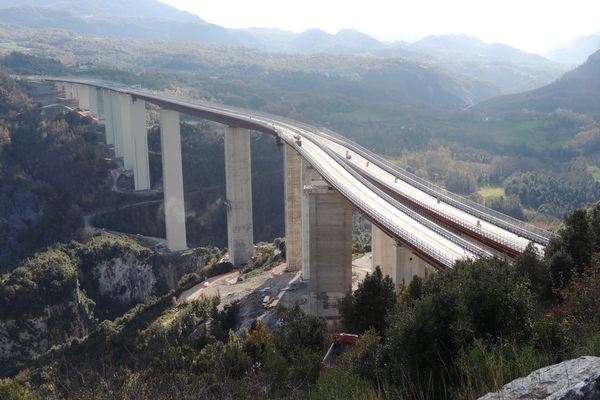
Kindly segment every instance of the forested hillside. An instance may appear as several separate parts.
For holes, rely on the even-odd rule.
[[[600,114],[600,100],[597,95],[600,88],[600,49],[591,55],[584,64],[565,74],[562,78],[551,84],[529,92],[496,98],[480,104],[475,108],[487,112],[514,112],[526,109],[531,111],[550,112],[560,109],[584,113]]]
[[[0,233],[0,271],[5,271],[13,260],[29,255],[35,249],[63,240],[67,240],[76,236],[81,225],[83,210],[93,206],[96,201],[95,195],[102,190],[108,169],[102,153],[97,146],[98,135],[94,128],[76,113],[63,114],[55,118],[41,118],[40,108],[29,100],[22,85],[0,73]]]

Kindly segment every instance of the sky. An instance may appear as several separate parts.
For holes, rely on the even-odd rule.
[[[332,34],[344,28],[352,28],[384,41],[404,40],[415,41],[430,34],[435,35],[451,33],[473,35],[488,43],[500,42],[527,51],[541,54],[576,37],[600,32],[600,0],[590,0],[404,0],[219,0],[205,1],[191,0],[159,0],[180,9],[196,14],[208,22],[230,28],[265,27],[300,32],[310,28],[319,28]]]

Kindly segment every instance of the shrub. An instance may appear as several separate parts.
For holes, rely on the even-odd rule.
[[[345,328],[349,331],[355,333],[362,333],[368,329],[373,328],[378,332],[382,333],[386,326],[385,321],[386,316],[395,304],[396,298],[393,282],[389,276],[383,277],[380,267],[378,265],[372,274],[367,274],[363,282],[359,283],[358,289],[354,292],[348,291],[344,298],[340,299],[339,304],[340,315]]]

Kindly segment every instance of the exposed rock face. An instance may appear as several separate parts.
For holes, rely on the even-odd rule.
[[[600,399],[600,358],[586,356],[542,368],[533,372],[526,377],[517,379],[505,385],[500,391],[482,396],[480,400],[530,399],[565,400],[593,400]]]
[[[175,288],[180,278],[187,273],[196,272],[203,266],[210,255],[210,250],[202,248],[180,254],[164,255],[141,245],[132,239],[110,235],[94,236],[81,245],[77,253],[79,260],[79,273],[81,285],[86,292],[96,303],[95,314],[99,319],[107,318],[112,319],[128,310],[132,306],[146,301],[152,296],[159,296]]]
[[[147,300],[154,292],[156,280],[152,264],[149,260],[137,258],[132,252],[128,252],[116,258],[101,261],[95,265],[92,271],[93,276],[97,283],[98,287],[98,291],[100,295],[109,297],[125,305],[133,304]]]
[[[27,361],[45,352],[53,346],[63,343],[71,337],[81,337],[87,335],[91,325],[90,316],[81,302],[79,291],[74,289],[73,296],[62,304],[45,306],[42,314],[33,316],[25,316],[19,319],[12,319],[0,320],[0,367],[0,375],[15,371]]]

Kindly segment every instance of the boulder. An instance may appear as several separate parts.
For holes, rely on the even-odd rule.
[[[530,399],[563,400],[584,400],[600,399],[600,357],[585,356],[536,370],[526,377],[517,379],[503,386],[499,392],[485,394],[480,400]]]

